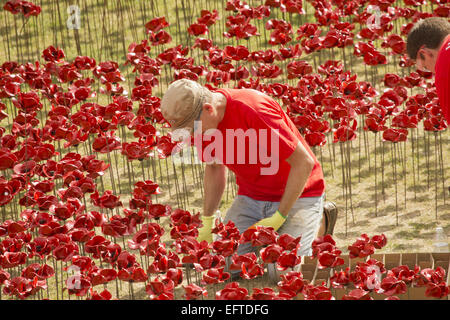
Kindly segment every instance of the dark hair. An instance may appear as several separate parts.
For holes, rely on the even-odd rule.
[[[408,56],[412,59],[416,59],[417,54],[420,48],[424,45],[430,49],[437,49],[442,42],[449,33],[450,35],[450,24],[446,18],[436,17],[431,17],[418,21],[410,31],[407,37],[407,44],[406,44]]]

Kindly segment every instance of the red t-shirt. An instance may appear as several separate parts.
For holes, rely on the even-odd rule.
[[[256,200],[279,202],[284,192],[290,169],[290,165],[286,160],[301,142],[314,160],[314,166],[300,197],[311,197],[320,196],[324,193],[325,187],[322,169],[319,162],[294,124],[276,101],[264,93],[251,89],[219,89],[215,91],[225,95],[227,102],[224,117],[218,126],[216,132],[222,134],[222,139],[208,133],[203,134],[200,150],[199,138],[196,144],[200,159],[207,162],[213,161],[209,154],[235,173],[238,190],[238,194],[247,196]],[[248,133],[244,139],[235,138],[231,133],[243,137],[244,133]],[[216,147],[221,144],[215,142],[222,140],[223,149]],[[241,129],[241,132],[235,131]]]
[[[445,39],[442,46],[439,51],[435,67],[435,83],[440,105],[444,116],[450,125],[450,34]]]

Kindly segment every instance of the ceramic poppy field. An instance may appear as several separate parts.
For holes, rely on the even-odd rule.
[[[304,1],[275,0],[259,1],[112,1],[90,0],[75,8],[59,1],[5,1],[1,14],[0,109],[0,299],[408,299],[421,298],[448,299],[449,256],[430,254],[434,227],[441,224],[447,232],[450,227],[448,181],[449,135],[430,74],[417,71],[405,52],[405,36],[418,19],[430,16],[450,17],[450,6],[444,0]],[[340,210],[334,236],[319,237],[313,244],[313,258],[296,256],[299,240],[263,227],[240,234],[232,223],[215,225],[216,241],[211,244],[196,242],[203,191],[203,164],[177,163],[170,156],[176,148],[159,108],[160,99],[171,80],[189,77],[212,88],[225,86],[256,89],[278,99],[321,161],[327,184],[327,198],[337,203]],[[234,178],[230,173],[221,209],[226,211],[236,192]],[[272,262],[284,273],[276,284],[268,282],[266,266]],[[239,242],[251,242],[256,252],[239,257],[234,253]],[[240,280],[232,281],[228,269],[240,270]]]

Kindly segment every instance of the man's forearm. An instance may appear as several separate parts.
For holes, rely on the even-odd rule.
[[[292,166],[288,177],[285,190],[280,202],[279,208],[278,209],[282,215],[287,216],[292,207],[303,191],[304,188],[313,168],[314,163],[307,161],[299,165]]]
[[[221,198],[224,192],[226,184],[226,170],[225,166],[221,165],[206,165],[205,169],[204,178],[204,194],[203,215],[208,216],[213,215],[215,211],[218,207],[220,203]]]

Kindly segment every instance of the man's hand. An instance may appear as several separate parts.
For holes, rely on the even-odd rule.
[[[201,216],[201,220],[203,225],[199,230],[199,234],[197,238],[197,239],[200,243],[201,241],[205,240],[209,243],[213,242],[213,239],[211,231],[212,231],[213,224],[215,217],[214,215],[208,216],[203,216],[205,215]]]
[[[284,216],[277,210],[271,217],[265,218],[259,221],[249,228],[251,229],[257,227],[255,226],[260,226],[273,227],[276,232],[282,225],[283,225],[287,218],[287,217]]]

